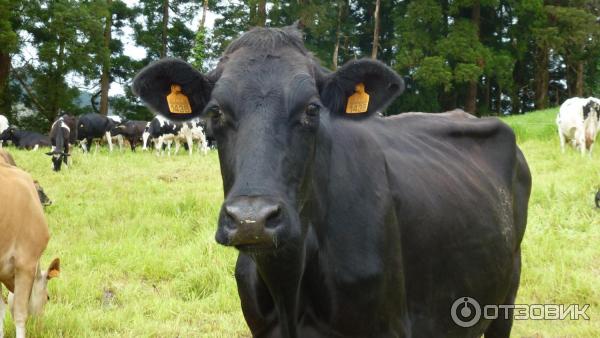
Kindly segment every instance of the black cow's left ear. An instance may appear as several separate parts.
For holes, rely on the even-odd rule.
[[[395,71],[381,62],[371,59],[362,59],[348,62],[336,71],[325,76],[320,91],[321,101],[332,113],[357,116],[371,115],[384,110],[404,89],[404,81]],[[348,103],[350,98],[350,106]]]
[[[133,93],[138,96],[151,108],[164,117],[175,120],[190,119],[199,116],[203,111],[210,97],[213,85],[208,78],[183,60],[171,58],[165,58],[150,64],[141,70],[133,81]]]

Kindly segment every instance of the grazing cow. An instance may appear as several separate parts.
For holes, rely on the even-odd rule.
[[[178,142],[179,138],[178,137],[180,131],[183,125],[181,122],[173,122],[161,116],[157,116],[152,119],[146,129],[145,129],[143,137],[144,141],[143,150],[147,149],[148,142],[151,140],[153,141],[158,155],[160,155],[164,152],[163,148],[163,144],[166,144],[169,157],[171,154],[171,146],[174,141]]]
[[[177,154],[180,146],[179,140],[186,143],[190,157],[193,153],[193,145],[194,141],[198,141],[198,151],[203,153],[205,156],[208,152],[208,145],[204,130],[201,124],[200,119],[192,119],[194,120],[183,122],[182,126],[175,140],[176,145],[175,154]]]
[[[9,123],[6,117],[2,115],[0,115],[0,134],[2,134],[5,130],[9,128]],[[0,140],[0,149],[2,148],[3,144],[3,140]]]
[[[569,142],[572,146],[580,151],[583,156],[588,150],[591,157],[595,139],[600,129],[600,100],[593,98],[583,98],[575,97],[566,100],[561,106],[556,120],[562,153],[565,149],[565,143]]]
[[[106,138],[110,137],[108,136],[110,133],[111,143],[116,141],[119,147],[119,149],[122,153],[124,142],[123,135],[118,135],[112,134],[112,127],[107,134]],[[113,121],[115,126],[122,124],[125,120],[122,117],[114,115],[108,115],[107,117]]]
[[[50,137],[39,133],[30,131],[18,130],[13,127],[9,127],[0,134],[0,140],[4,141],[11,140],[14,145],[18,148],[30,150],[36,150],[40,147],[50,147],[51,145]]]
[[[92,139],[101,139],[102,137],[106,137],[111,153],[113,149],[112,142],[112,138],[109,131],[117,124],[114,120],[103,115],[95,113],[88,113],[80,116],[78,120],[77,136],[85,153],[88,152],[88,147],[91,146]],[[96,142],[96,152],[98,148],[98,144]]]
[[[142,140],[142,136],[146,127],[148,122],[144,121],[128,120],[121,123],[116,126],[110,131],[111,135],[119,136],[123,136],[129,141],[130,145],[132,151],[134,151],[138,143]]]
[[[16,328],[16,338],[25,338],[25,326],[28,316],[41,314],[44,306],[49,298],[47,288],[47,284],[49,280],[59,275],[60,267],[58,258],[54,259],[46,271],[40,270],[40,258],[46,247],[49,237],[48,228],[42,207],[38,200],[37,193],[30,175],[15,166],[4,164],[0,164],[0,216],[0,282],[0,295],[3,284],[9,291],[8,303]],[[6,307],[4,300],[0,296],[0,336],[3,336],[3,325]]]
[[[68,161],[70,146],[69,141],[71,138],[71,128],[67,124],[64,119],[64,117],[59,117],[53,124],[51,128],[50,135],[51,140],[52,144],[52,150],[46,154],[52,157],[53,169],[55,171],[60,171],[62,163],[64,162],[65,166],[68,166]]]
[[[52,201],[49,198],[45,193],[43,189],[37,180],[33,180],[40,202],[43,206],[47,206],[52,205]],[[3,164],[12,166],[17,167],[17,166],[12,156],[7,152],[3,150],[0,150],[0,164]]]
[[[216,242],[240,250],[235,272],[242,309],[248,325],[254,337],[475,337],[480,336],[509,337],[513,316],[501,314],[494,320],[484,319],[462,327],[452,321],[451,307],[469,296],[481,304],[513,304],[520,279],[520,244],[524,234],[531,183],[530,172],[510,127],[496,118],[477,119],[431,114],[409,114],[390,120],[377,115],[403,91],[403,81],[392,69],[373,59],[352,60],[332,73],[321,68],[303,44],[302,34],[294,27],[253,29],[230,43],[215,70],[203,75],[182,60],[164,58],[147,66],[134,79],[133,90],[151,109],[170,119],[207,118],[217,141],[225,198],[218,220]],[[178,106],[167,103],[167,95],[176,95]]]

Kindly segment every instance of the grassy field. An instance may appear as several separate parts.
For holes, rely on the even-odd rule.
[[[29,321],[29,332],[31,337],[228,337],[249,336],[240,309],[233,273],[236,251],[216,245],[214,239],[216,218],[223,197],[217,155],[213,150],[207,157],[195,154],[191,159],[186,155],[158,158],[147,153],[101,153],[85,156],[75,150],[73,167],[58,174],[50,171],[50,159],[42,153],[11,150],[17,162],[39,180],[55,204],[46,210],[52,237],[43,259],[45,267],[55,255],[62,259],[62,276],[50,283],[51,301],[42,320]],[[593,195],[600,184],[600,147],[594,159],[583,158],[573,150],[560,154],[554,123],[555,109],[505,119],[514,128],[532,171],[534,181],[528,226],[523,244],[523,271],[517,303],[590,304],[589,321],[515,321],[513,337],[600,337],[600,211],[593,208]],[[14,335],[14,327],[8,314],[6,320],[8,338]]]

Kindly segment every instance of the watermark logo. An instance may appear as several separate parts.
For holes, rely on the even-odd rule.
[[[480,305],[477,301],[472,298],[468,297],[463,297],[456,300],[453,304],[451,310],[451,315],[454,322],[458,325],[466,328],[474,326],[481,318],[481,309]]]
[[[564,319],[577,320],[582,319],[589,320],[589,316],[586,313],[590,305],[588,304],[581,305],[577,304],[571,304],[567,305],[561,304],[525,304],[503,305],[486,305],[482,307],[476,300],[470,297],[460,297],[452,304],[451,311],[451,317],[455,324],[466,328],[471,327],[478,323],[481,318],[492,320],[499,318],[509,319],[512,315],[513,320],[566,320]]]

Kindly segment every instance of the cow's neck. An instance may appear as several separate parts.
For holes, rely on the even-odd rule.
[[[282,337],[290,338],[294,338],[298,337],[297,332],[298,304],[300,286],[304,268],[305,252],[303,241],[299,241],[295,243],[287,243],[285,247],[278,251],[277,254],[257,255],[253,257],[258,269],[259,274],[269,290],[273,300],[277,313]]]

